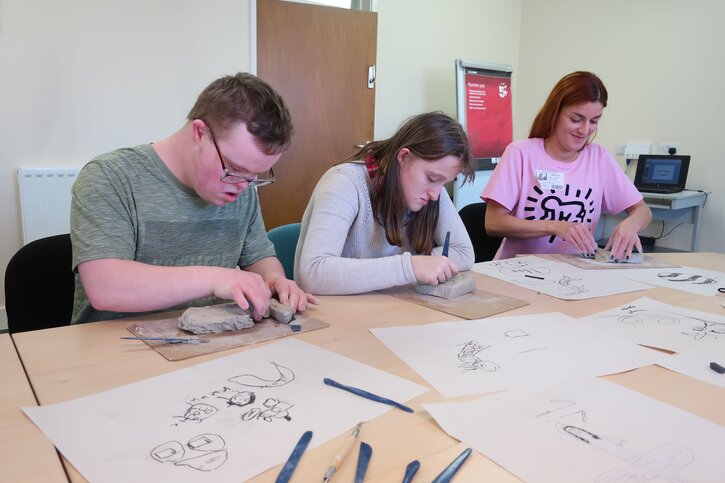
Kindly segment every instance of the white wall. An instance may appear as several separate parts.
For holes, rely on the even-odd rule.
[[[609,104],[600,125],[597,141],[615,153],[616,144],[631,142],[678,142],[681,146],[680,153],[692,155],[687,187],[711,192],[702,214],[699,251],[725,252],[725,176],[721,175],[725,152],[722,145],[722,115],[725,109],[725,54],[725,30],[722,25],[725,14],[725,3],[720,0],[524,0],[521,33],[521,49],[514,115],[515,138],[526,137],[533,118],[556,81],[566,73],[576,70],[591,70],[602,78],[609,91]],[[684,225],[657,244],[682,249],[689,248],[690,225]],[[654,222],[647,234],[659,235],[662,222]],[[676,224],[668,222],[667,230]]]
[[[63,165],[84,164],[97,154],[120,147],[158,140],[181,126],[196,97],[206,84],[224,74],[250,70],[250,0],[207,0],[201,3],[172,0],[0,0],[0,227],[0,265],[3,274],[7,262],[22,244],[16,176],[16,165]],[[4,300],[4,287],[0,299]]]
[[[418,113],[434,110],[440,110],[456,117],[455,78],[454,62],[457,57],[469,60],[510,64],[514,67],[513,88],[513,102],[516,103],[516,81],[519,53],[519,43],[521,23],[521,0],[378,0],[377,88],[376,93],[375,139],[389,137],[404,119]]]
[[[455,116],[454,58],[511,64],[514,68],[514,138],[526,137],[531,120],[555,82],[567,72],[588,68],[600,74],[608,86],[611,98],[597,140],[613,151],[616,144],[637,141],[681,143],[682,151],[693,155],[689,186],[712,191],[703,216],[701,250],[725,252],[722,159],[724,149],[718,149],[725,95],[721,86],[725,77],[725,31],[720,24],[725,15],[725,3],[718,0],[378,0],[378,80],[376,96],[375,138],[388,137],[408,115],[438,109]],[[0,0],[0,239],[0,268],[22,244],[14,167],[20,164],[83,164],[100,152],[159,139],[179,127],[199,91],[211,80],[221,75],[250,68],[250,0],[208,0],[202,4],[170,0]],[[687,231],[681,227],[665,240],[675,246],[687,245]]]

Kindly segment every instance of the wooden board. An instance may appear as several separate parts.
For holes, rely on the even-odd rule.
[[[143,341],[169,361],[175,361],[243,346],[318,329],[328,327],[327,323],[303,314],[295,314],[296,322],[300,324],[301,330],[297,332],[292,331],[289,324],[280,323],[271,318],[255,323],[254,327],[231,332],[224,332],[213,334],[193,335],[178,328],[178,318],[176,317],[139,322],[126,328],[137,337],[196,337],[209,341],[205,343],[190,343],[172,344],[159,341]]]
[[[478,289],[468,294],[449,300],[435,296],[419,294],[412,286],[401,286],[380,291],[380,293],[393,296],[419,305],[469,320],[483,318],[529,305],[526,301]]]
[[[587,259],[575,254],[554,254],[553,257],[559,260],[570,264],[578,268],[596,270],[627,269],[664,268],[675,268],[680,266],[678,265],[669,263],[660,259],[656,259],[649,255],[645,254],[643,263],[612,263],[607,261],[602,250],[598,251],[595,259]]]

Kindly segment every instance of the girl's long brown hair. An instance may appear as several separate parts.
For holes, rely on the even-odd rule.
[[[465,177],[464,182],[474,180],[475,169],[466,134],[462,126],[452,118],[440,112],[429,112],[412,117],[405,121],[390,139],[370,142],[345,161],[361,160],[372,156],[378,167],[372,180],[371,200],[373,212],[378,222],[384,227],[387,240],[393,246],[403,246],[405,232],[415,253],[431,254],[434,242],[433,237],[438,221],[439,201],[430,202],[418,212],[408,214],[400,183],[400,168],[397,158],[401,149],[408,148],[414,155],[433,162],[449,155],[457,156],[463,164],[462,173]]]

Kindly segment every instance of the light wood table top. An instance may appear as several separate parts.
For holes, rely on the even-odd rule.
[[[68,482],[59,457],[53,445],[45,436],[25,415],[20,408],[37,405],[36,401],[10,335],[0,333],[0,408],[0,469],[2,481],[13,482]]]
[[[128,320],[115,320],[18,334],[13,336],[40,404],[56,403],[106,390],[259,346],[250,346],[174,362],[168,361],[141,342],[118,340],[127,333]],[[369,328],[425,324],[458,319],[452,316],[386,295],[374,293],[354,296],[321,297],[322,304],[311,309],[315,317],[330,324],[329,328],[298,334],[297,338],[428,387],[428,383],[402,361],[369,332]],[[365,481],[400,482],[408,462],[418,459],[422,465],[414,481],[430,481],[467,446],[443,432],[421,405],[448,400],[432,389],[407,404],[417,411],[414,415],[393,410],[365,424],[365,441],[375,449]],[[725,297],[704,297],[664,288],[580,301],[563,301],[481,275],[476,273],[477,288],[527,300],[531,305],[498,315],[506,316],[559,311],[577,318],[624,304],[645,296],[667,303],[718,314],[725,313],[720,304],[725,302]],[[725,426],[725,389],[706,384],[657,366],[648,366],[637,370],[605,378]],[[320,481],[325,469],[347,436],[343,434],[313,450],[307,451],[294,474],[292,481]],[[475,450],[457,476],[455,481],[519,481],[515,477]],[[725,272],[725,254],[678,253],[674,254],[656,254],[658,258],[674,263]],[[336,477],[340,481],[352,481],[356,457],[352,462],[343,465]],[[280,468],[276,466],[251,481],[273,482]],[[67,461],[66,465],[71,481],[86,481]],[[474,399],[480,396],[456,399]]]

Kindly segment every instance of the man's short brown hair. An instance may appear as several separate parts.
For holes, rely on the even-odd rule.
[[[283,99],[269,84],[255,76],[247,73],[237,73],[238,74],[223,77],[214,81],[202,91],[187,117],[188,120],[200,119],[209,125],[213,131],[223,137],[230,126],[237,122],[244,122],[248,130],[255,138],[266,154],[276,154],[282,152],[289,147],[294,132],[290,113]]]

